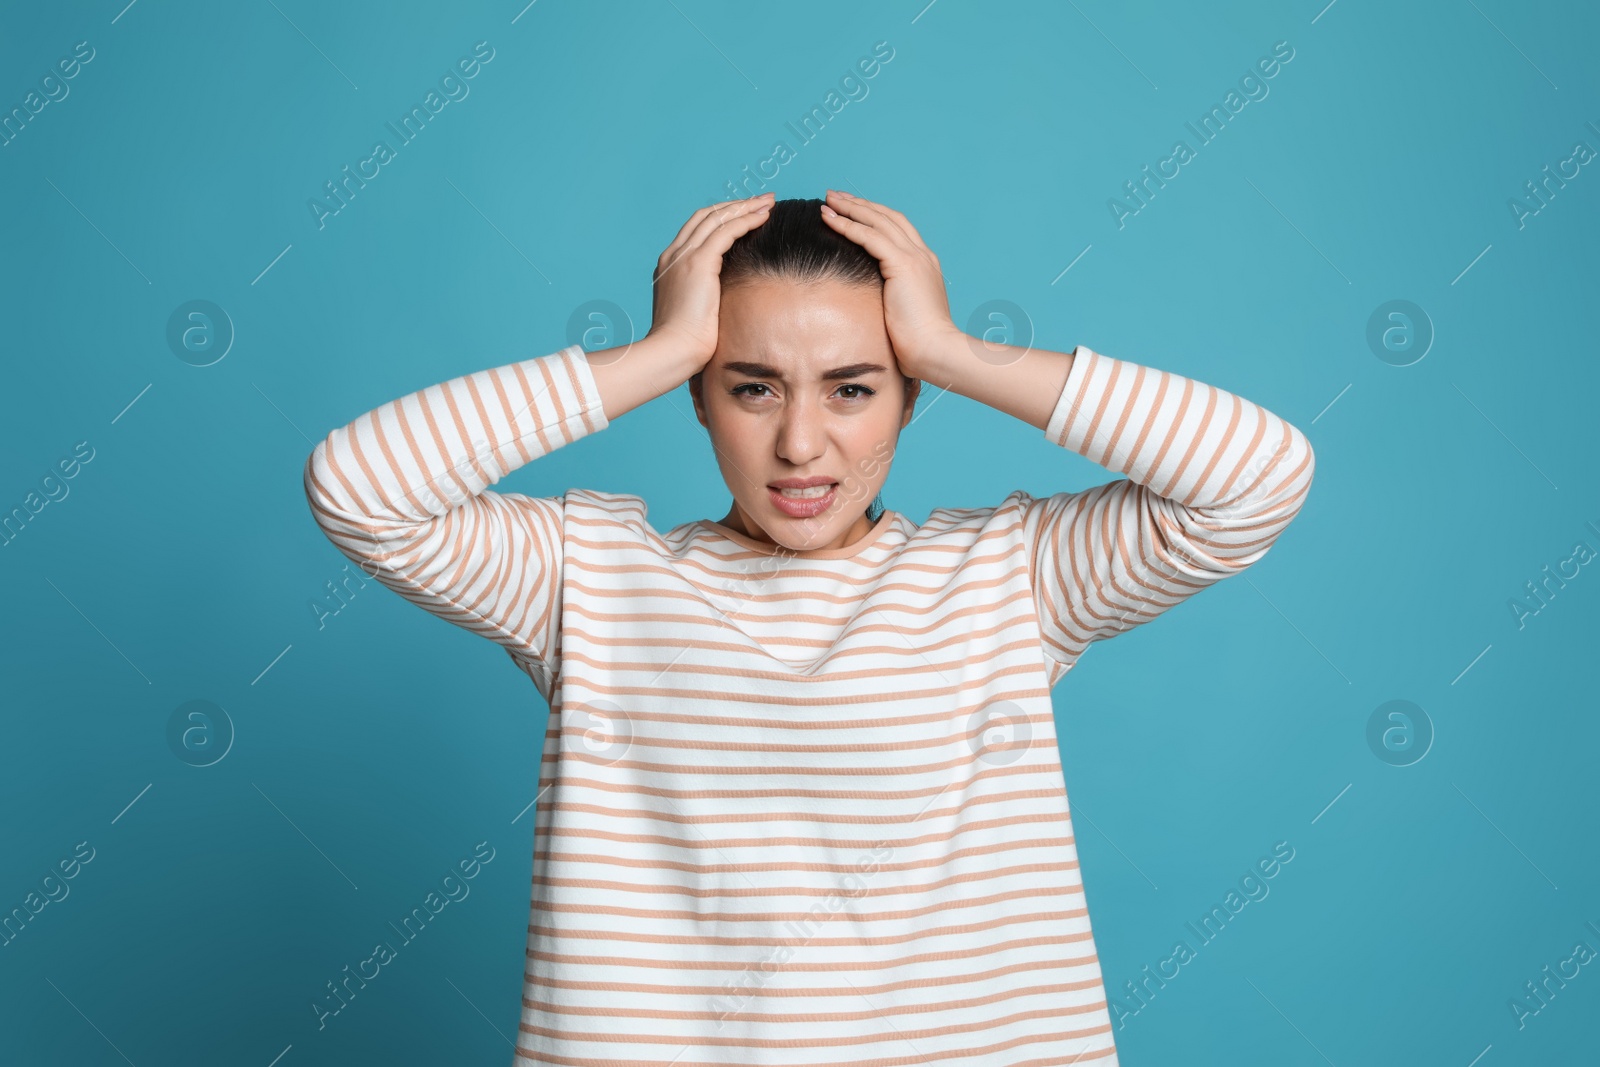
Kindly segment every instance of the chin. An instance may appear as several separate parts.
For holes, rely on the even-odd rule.
[[[774,541],[792,550],[803,551],[831,541],[843,530],[845,523],[841,514],[833,512],[813,517],[797,517],[786,514],[768,504],[762,517],[763,523]]]

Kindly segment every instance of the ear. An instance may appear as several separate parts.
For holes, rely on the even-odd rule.
[[[696,417],[702,426],[708,429],[703,404],[703,370],[690,377],[687,382]]]
[[[916,400],[920,394],[920,390],[922,383],[921,379],[912,378],[910,387],[906,392],[906,396],[900,429],[904,429],[909,423],[913,417]]]

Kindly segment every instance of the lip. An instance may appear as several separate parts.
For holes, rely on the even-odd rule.
[[[775,509],[787,517],[798,519],[814,518],[832,506],[837,496],[836,484],[829,479],[817,479],[795,480],[791,479],[769,486],[769,497]],[[792,481],[808,482],[812,484],[832,484],[836,487],[830,489],[819,497],[803,499],[794,499],[785,497],[777,486],[793,488],[801,488],[805,485],[787,485]]]
[[[837,480],[822,476],[815,476],[806,478],[788,478],[768,483],[769,488],[785,489],[799,489],[828,484],[837,484]]]

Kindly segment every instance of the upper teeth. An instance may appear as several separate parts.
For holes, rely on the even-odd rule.
[[[784,496],[794,498],[815,498],[824,495],[833,487],[830,483],[801,489],[783,488],[779,490]]]

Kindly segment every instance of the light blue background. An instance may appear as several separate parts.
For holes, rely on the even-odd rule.
[[[10,111],[82,39],[96,55],[1,153],[6,393],[0,508],[18,507],[80,440],[96,454],[0,553],[7,593],[0,910],[10,911],[81,840],[96,856],[0,955],[0,1062],[23,1064],[508,1064],[519,1010],[543,700],[498,648],[370,583],[320,629],[312,605],[345,562],[311,522],[300,473],[315,440],[377,404],[451,376],[560,349],[574,308],[603,299],[648,329],[651,268],[684,219],[757,161],[880,40],[895,56],[772,183],[782,198],[842,187],[904,210],[943,260],[958,324],[988,299],[1019,304],[1044,348],[1078,345],[1195,377],[1260,402],[1309,434],[1319,462],[1308,505],[1264,561],[1142,629],[1091,650],[1055,692],[1064,764],[1108,994],[1157,960],[1279,840],[1296,850],[1269,888],[1115,1034],[1124,1064],[1538,1064],[1592,1062],[1600,1032],[1600,965],[1589,964],[1520,1029],[1507,1002],[1600,926],[1594,653],[1600,576],[1588,565],[1520,628],[1507,602],[1583,542],[1600,550],[1594,402],[1598,169],[1591,163],[1520,229],[1507,203],[1581,141],[1600,150],[1599,17],[1571,1],[1529,12],[1504,0],[1404,4],[825,3],[788,6],[680,1],[348,5],[117,1],[9,7],[0,39],[0,110]],[[992,506],[1019,486],[1039,494],[1090,486],[1110,475],[1005,414],[925,389],[924,413],[905,435],[884,499],[919,522],[933,506]],[[729,499],[683,387],[500,484],[533,495],[580,486],[644,495],[657,528],[724,514]],[[471,888],[320,1032],[309,1004],[481,840],[497,851]],[[321,230],[306,203],[482,40],[496,51],[468,88]],[[1106,202],[1157,160],[1279,40],[1295,58],[1123,228]],[[165,737],[175,707],[198,698],[224,707],[237,733],[225,759],[200,769],[178,760]],[[222,306],[237,333],[227,357],[203,368],[178,359],[165,340],[173,310],[199,298]],[[1437,334],[1423,360],[1392,367],[1367,346],[1368,317],[1393,298],[1420,304]],[[1367,720],[1392,698],[1419,704],[1437,735],[1420,763],[1392,767],[1367,746]]]

